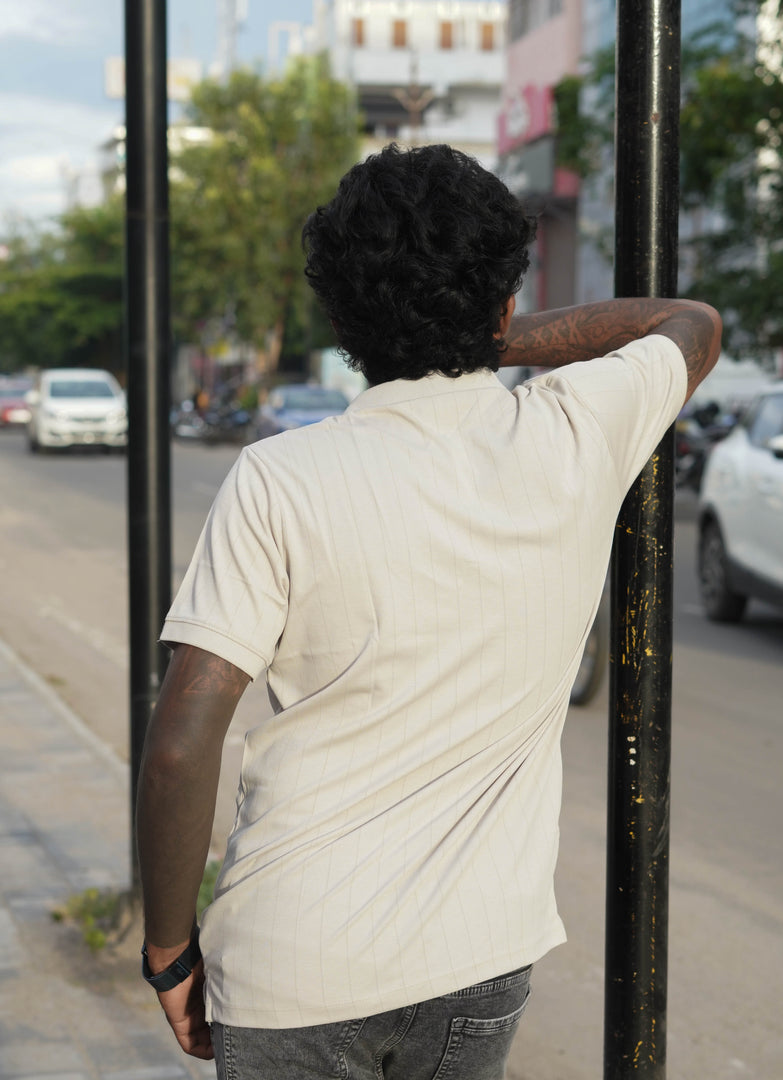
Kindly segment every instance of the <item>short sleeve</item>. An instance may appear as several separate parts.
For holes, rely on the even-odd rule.
[[[617,469],[618,481],[623,491],[629,488],[682,408],[687,394],[687,369],[681,351],[671,339],[663,335],[649,335],[601,358],[567,366],[540,377],[548,389],[560,398],[563,409],[568,412],[570,408],[587,409],[593,416],[604,436]]]
[[[282,526],[267,470],[251,448],[245,448],[224,482],[211,509],[187,571],[160,633],[163,643],[185,643],[210,651],[243,670],[254,679],[270,664],[287,617],[288,579],[281,540]]]

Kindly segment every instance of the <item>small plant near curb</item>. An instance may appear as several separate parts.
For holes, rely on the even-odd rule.
[[[76,924],[80,927],[83,940],[93,953],[97,953],[111,943],[120,940],[131,925],[139,907],[137,898],[130,890],[100,889],[92,887],[80,893],[72,895],[60,906],[52,910],[51,917],[55,922]],[[199,920],[204,910],[212,901],[217,877],[221,867],[220,860],[210,860],[206,865],[197,900],[197,916]]]
[[[221,861],[217,860],[210,860],[206,865],[197,900],[197,918],[200,920],[202,914],[205,909],[212,901],[214,894],[214,890],[217,878],[222,865]]]
[[[97,952],[105,947],[112,932],[118,928],[122,916],[130,904],[130,893],[115,890],[88,888],[84,892],[70,896],[62,906],[52,911],[52,918],[58,922],[74,922],[80,926],[83,939],[92,952]]]

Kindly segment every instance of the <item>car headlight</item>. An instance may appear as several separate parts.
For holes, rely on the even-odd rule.
[[[106,419],[108,423],[118,423],[126,419],[126,412],[123,408],[118,410],[115,410],[107,414]]]
[[[47,418],[56,420],[63,418],[63,414],[58,410],[50,407],[46,407],[43,409],[43,413]]]

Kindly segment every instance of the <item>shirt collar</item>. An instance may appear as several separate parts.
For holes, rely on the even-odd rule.
[[[439,373],[431,374],[415,380],[397,379],[372,386],[362,392],[350,402],[347,411],[353,411],[399,404],[410,401],[417,401],[443,394],[482,390],[506,390],[497,375],[488,369],[482,369],[452,378]]]

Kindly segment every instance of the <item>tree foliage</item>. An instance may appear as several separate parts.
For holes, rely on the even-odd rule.
[[[173,296],[179,334],[192,340],[216,327],[218,332],[235,332],[240,338],[268,351],[272,367],[282,345],[284,330],[305,332],[310,327],[309,292],[304,279],[301,229],[309,212],[332,196],[342,175],[357,159],[359,126],[353,96],[349,88],[331,78],[325,58],[309,58],[295,60],[281,78],[266,80],[252,71],[235,71],[226,84],[208,81],[196,88],[190,109],[190,122],[211,133],[202,144],[187,147],[176,159],[176,180],[172,188]]]
[[[680,129],[681,168],[680,195],[682,208],[688,212],[688,227],[681,241],[681,283],[690,295],[708,300],[722,311],[726,328],[725,340],[729,349],[766,351],[783,346],[783,252],[780,239],[783,225],[783,93],[779,49],[765,50],[758,37],[756,20],[761,4],[750,1],[737,8],[730,22],[716,22],[683,42]],[[564,80],[556,92],[577,105],[559,109],[558,153],[560,162],[588,177],[597,173],[613,140],[614,76],[612,50],[595,55],[584,78]]]
[[[123,207],[120,199],[113,199],[98,207],[72,209],[63,215],[56,230],[40,232],[30,229],[20,230],[5,240],[5,257],[0,262],[0,367],[14,371],[28,366],[84,365],[105,367],[120,372],[122,365],[123,271]]]
[[[203,136],[170,158],[172,324],[178,340],[208,344],[213,338],[234,337],[266,350],[269,369],[274,367],[283,346],[302,353],[306,345],[333,344],[332,332],[316,310],[303,276],[302,225],[315,206],[331,197],[342,174],[358,159],[359,125],[352,90],[331,78],[325,58],[299,58],[279,77],[268,79],[253,71],[236,70],[225,84],[207,80],[194,89],[188,120]],[[71,209],[48,229],[18,228],[4,238],[0,260],[0,370],[18,370],[27,366],[93,365],[119,372],[122,366],[124,202],[116,196],[98,207]]]

